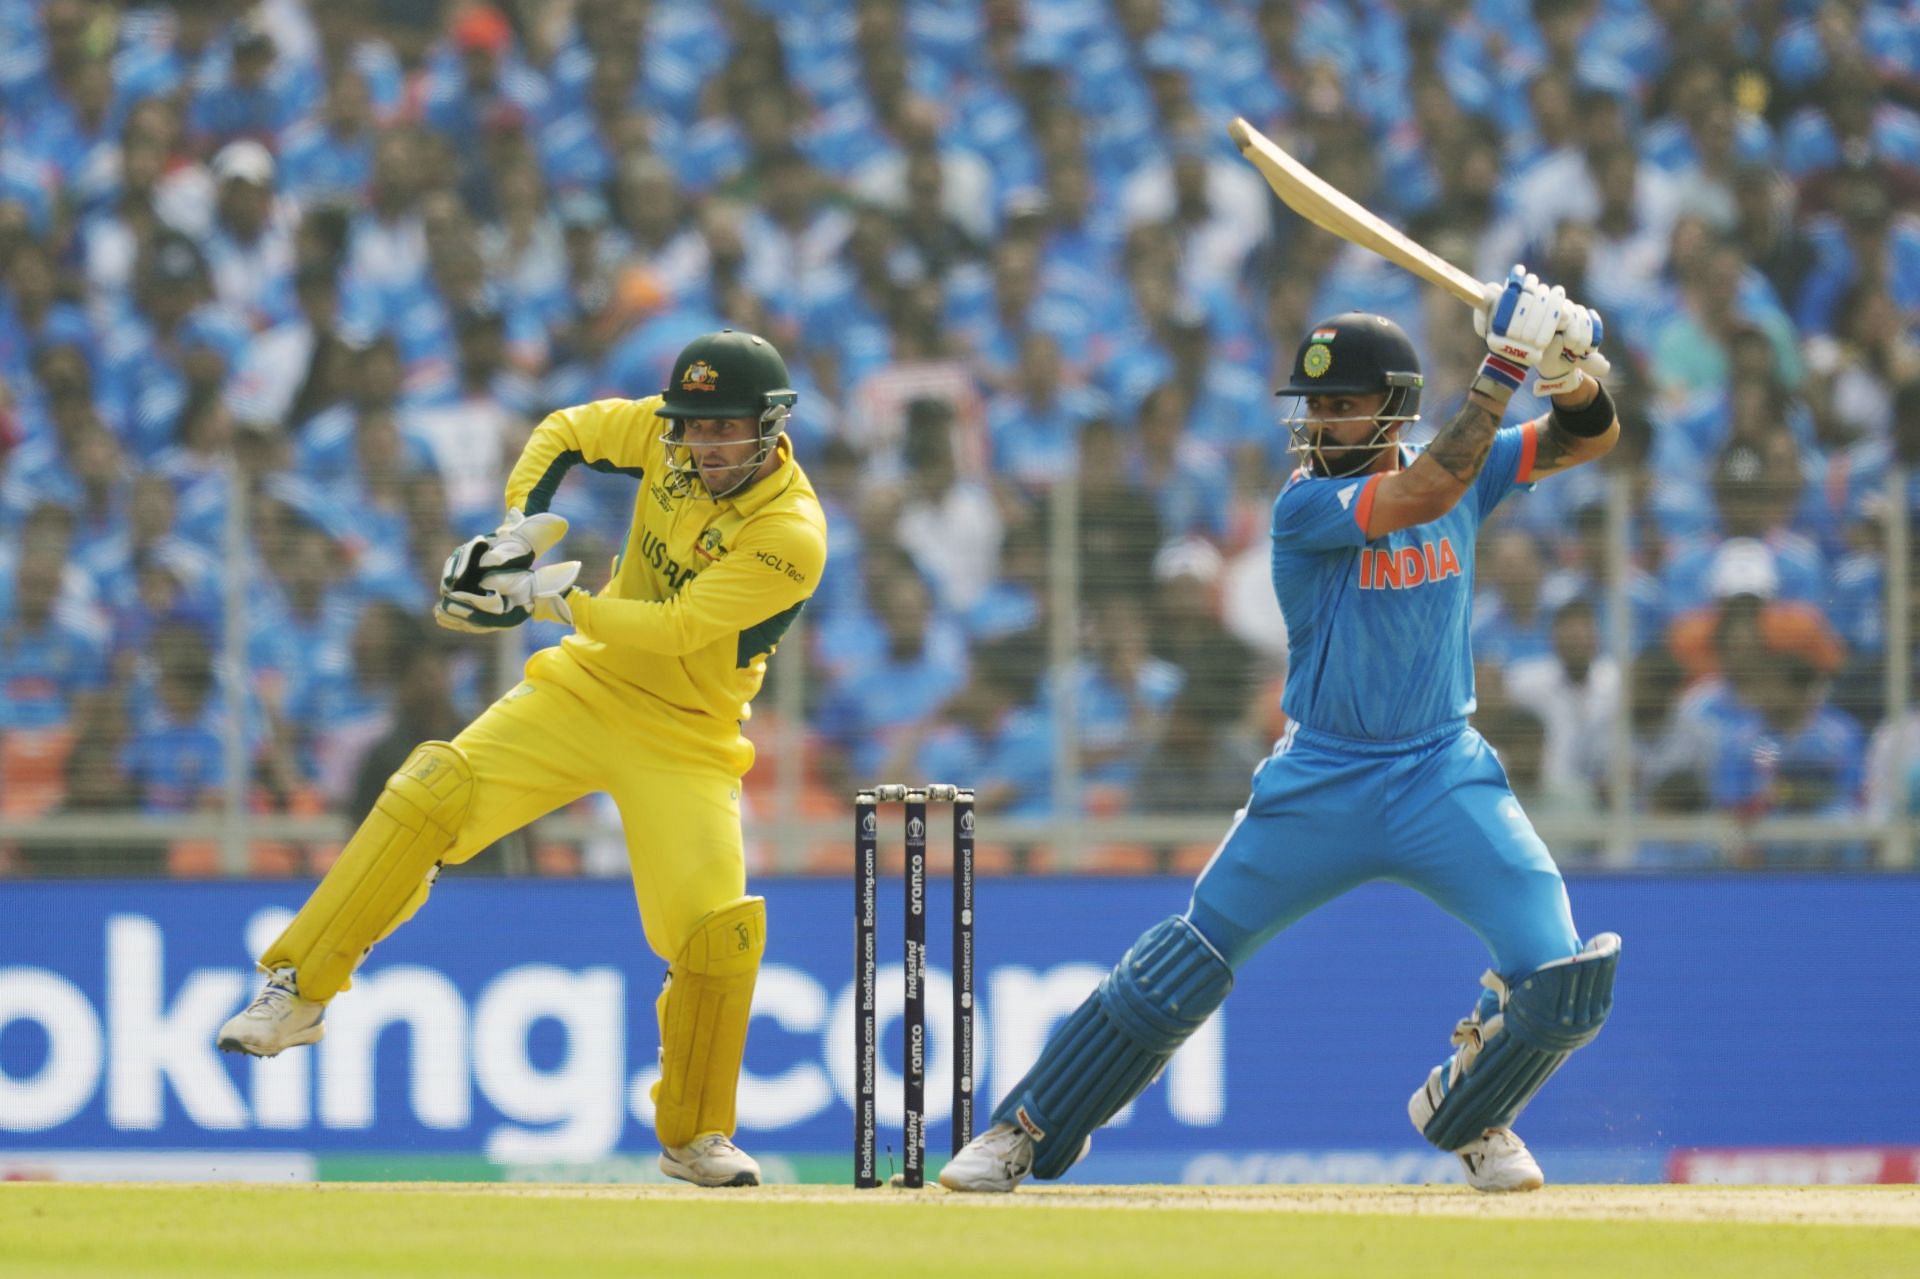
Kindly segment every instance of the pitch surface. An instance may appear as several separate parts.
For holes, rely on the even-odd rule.
[[[721,1192],[672,1187],[354,1183],[291,1186],[14,1184],[0,1187],[0,1276],[39,1279],[151,1276],[467,1276],[471,1279],[732,1274],[772,1279],[790,1276],[996,1276],[1336,1275],[1355,1278],[1482,1271],[1496,1254],[1506,1272],[1639,1279],[1826,1274],[1909,1276],[1920,1272],[1920,1188],[1553,1187],[1532,1196],[1492,1197],[1453,1187],[1059,1187],[983,1199],[927,1192],[796,1187]]]

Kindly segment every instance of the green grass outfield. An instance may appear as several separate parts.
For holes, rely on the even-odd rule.
[[[293,1186],[0,1184],[0,1276],[11,1279],[257,1276],[328,1279],[669,1276],[781,1279],[788,1276],[1004,1277],[1238,1275],[1414,1276],[1461,1275],[1708,1279],[1714,1276],[1920,1276],[1920,1187],[1848,1188],[1558,1187],[1519,1197],[1482,1196],[1457,1187],[1059,1187],[988,1199],[886,1189],[858,1193],[820,1186],[713,1192],[679,1187],[319,1184]]]

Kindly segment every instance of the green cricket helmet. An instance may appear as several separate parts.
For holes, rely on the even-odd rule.
[[[758,424],[760,446],[750,461],[737,468],[741,473],[739,483],[714,498],[729,496],[746,483],[774,448],[797,397],[784,359],[772,344],[760,336],[728,328],[693,339],[676,357],[657,414],[671,424],[661,440],[666,447],[668,468],[675,479],[687,484],[698,477],[698,466],[684,443],[682,422],[691,419],[751,419]]]

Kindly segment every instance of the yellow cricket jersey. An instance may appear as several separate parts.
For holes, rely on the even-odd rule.
[[[689,486],[671,483],[661,436],[670,424],[656,415],[660,395],[638,400],[608,399],[555,412],[536,428],[507,482],[506,503],[531,515],[547,509],[563,475],[575,464],[636,477],[640,485],[627,541],[608,587],[598,596],[577,588],[566,597],[576,626],[562,647],[590,673],[651,695],[666,713],[716,740],[733,742],[763,681],[767,660],[818,584],[826,559],[826,520],[815,494],[784,436],[777,441],[779,468],[738,495],[715,501],[696,477]]]

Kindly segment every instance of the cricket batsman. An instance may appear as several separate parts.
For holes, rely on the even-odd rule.
[[[1474,548],[1481,523],[1513,489],[1605,455],[1619,434],[1611,397],[1580,365],[1602,336],[1600,318],[1517,266],[1504,282],[1487,285],[1475,325],[1490,347],[1464,406],[1422,451],[1401,444],[1401,431],[1417,418],[1423,375],[1402,329],[1379,315],[1347,313],[1316,326],[1298,349],[1283,396],[1298,397],[1303,409],[1287,420],[1302,462],[1274,503],[1272,577],[1293,650],[1283,701],[1290,727],[1254,775],[1251,796],[1194,886],[1188,909],[1147,929],[1090,997],[1052,1035],[1035,1064],[992,1113],[993,1124],[948,1164],[939,1180],[952,1191],[1009,1192],[1028,1176],[1057,1179],[1088,1150],[1092,1133],[1157,1077],[1178,1047],[1224,1002],[1238,969],[1267,941],[1309,911],[1364,882],[1384,878],[1414,887],[1476,932],[1493,957],[1473,1010],[1453,1028],[1450,1056],[1428,1072],[1408,1104],[1413,1125],[1436,1147],[1459,1154],[1469,1184],[1483,1191],[1528,1191],[1544,1184],[1543,1173],[1510,1124],[1570,1053],[1594,1039],[1609,1013],[1620,938],[1605,932],[1581,945],[1558,868],[1513,796],[1501,763],[1467,720],[1475,705],[1469,636]],[[1517,427],[1498,428],[1504,409],[1531,369],[1551,412]],[[1304,1038],[1338,1052],[1338,985],[1330,985],[1326,1024],[1299,1028]]]
[[[621,813],[645,938],[669,967],[658,1005],[661,1077],[653,1092],[663,1172],[703,1186],[758,1185],[760,1168],[731,1141],[752,993],[766,942],[764,898],[746,895],[739,789],[755,753],[739,730],[777,644],[817,586],[826,556],[826,520],[782,427],[797,399],[781,354],[762,337],[725,329],[693,340],[677,357],[664,393],[637,400],[609,399],[553,413],[536,428],[506,484],[507,519],[492,536],[471,539],[448,558],[435,618],[445,627],[485,633],[536,618],[570,624],[574,633],[528,660],[524,679],[450,742],[423,742],[404,763],[296,918],[258,961],[268,978],[260,996],[219,1030],[220,1049],[264,1056],[323,1038],[325,1010],[371,949],[420,909],[442,866],[461,863],[503,836],[589,792],[609,792]],[[578,562],[535,566],[568,527],[547,509],[564,474],[576,463],[638,480],[633,521],[607,590],[596,596],[575,585]]]

